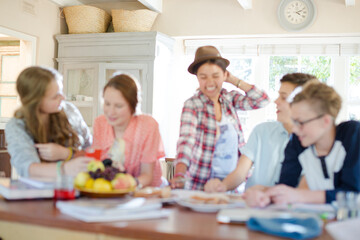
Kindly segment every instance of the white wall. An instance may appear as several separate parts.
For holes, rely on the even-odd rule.
[[[61,26],[60,22],[62,21],[59,16],[59,7],[55,4],[47,0],[26,0],[25,2],[22,0],[0,0],[0,26],[36,37],[37,39],[37,64],[55,67],[55,63],[54,58],[57,54],[57,49],[54,35],[61,33]],[[30,3],[34,5],[34,9],[35,15],[23,11],[24,3]]]
[[[286,30],[282,29],[277,20],[277,8],[282,0],[253,0],[253,8],[250,10],[244,10],[240,5],[237,0],[163,0],[163,12],[159,14],[153,26],[152,30],[161,32],[174,37],[179,36],[236,35],[275,34],[289,34]],[[313,25],[300,33],[308,34],[319,33],[360,33],[360,4],[358,1],[354,7],[345,7],[345,0],[314,0],[317,10],[317,17]],[[118,8],[122,8],[130,10],[142,8],[146,8],[142,4],[135,2],[114,2],[110,3],[90,4],[103,9],[110,13],[111,9]]]
[[[289,33],[282,29],[277,20],[277,8],[281,0],[253,0],[253,6],[252,10],[244,10],[236,0],[163,0],[163,13],[159,15],[152,29],[162,32],[171,36],[186,36],[209,35],[241,35],[264,34],[278,34]],[[355,7],[345,7],[345,0],[314,0],[318,11],[317,17],[313,25],[301,33],[347,33],[360,32],[360,2],[357,0]]]
[[[283,34],[288,33],[279,26],[277,19],[277,8],[281,0],[253,0],[253,6],[252,10],[245,10],[238,4],[237,0],[163,0],[163,13],[158,15],[152,30],[161,32],[174,37],[179,36],[234,35],[273,34]],[[38,41],[37,63],[50,66],[56,66],[53,59],[56,55],[56,42],[53,35],[66,32],[66,25],[64,19],[59,18],[59,6],[48,0],[0,0],[0,26],[1,26],[37,37]],[[314,0],[316,4],[318,11],[317,19],[311,27],[301,33],[309,34],[314,33],[360,33],[360,4],[358,1],[354,7],[346,7],[343,0]],[[142,4],[135,2],[110,3],[92,4],[109,12],[114,8],[134,9],[145,8]],[[36,15],[32,15],[22,10],[24,1],[34,3]]]

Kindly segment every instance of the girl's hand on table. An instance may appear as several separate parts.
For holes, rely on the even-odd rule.
[[[87,166],[90,161],[95,159],[88,157],[78,157],[64,163],[64,168],[65,174],[72,176],[76,176],[79,172],[86,172],[87,170]]]
[[[255,186],[250,188],[244,193],[243,198],[245,199],[246,203],[249,207],[264,207],[270,204],[271,203],[271,199],[269,195],[266,193],[264,188],[261,188],[257,186]]]
[[[207,182],[206,183],[204,187],[205,192],[210,192],[208,193],[215,192],[226,192],[226,186],[220,179],[216,178],[212,179],[211,179]]]
[[[43,144],[35,144],[35,146],[38,150],[38,151],[40,158],[41,158],[48,161],[54,161],[67,159],[67,158],[71,153],[69,149],[65,147],[55,143],[45,143]]]
[[[273,203],[278,204],[295,203],[293,202],[299,201],[298,191],[295,188],[287,186],[283,184],[281,184],[270,188],[265,192],[268,194],[271,199]]]

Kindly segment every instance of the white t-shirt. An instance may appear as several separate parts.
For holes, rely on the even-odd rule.
[[[236,168],[238,159],[238,136],[234,126],[223,112],[221,121],[217,123],[217,127],[220,133],[219,137],[217,140],[215,147],[214,156],[212,161],[212,165],[211,178],[216,178],[223,179]]]

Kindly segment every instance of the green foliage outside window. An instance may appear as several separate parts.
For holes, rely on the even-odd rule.
[[[331,68],[331,57],[323,56],[271,56],[270,59],[270,65],[269,88],[274,91],[276,90],[276,83],[280,80],[282,76],[288,73],[301,72],[315,75],[319,80],[326,83],[330,76]]]
[[[288,73],[291,73],[299,71],[298,70],[297,66],[298,62],[298,57],[294,56],[271,56],[269,64],[270,64],[269,71],[269,89],[273,90],[274,92],[276,89],[276,82],[280,80],[282,76]]]
[[[354,57],[351,57],[350,60],[350,85],[359,85],[360,83],[360,57],[358,56]]]
[[[331,72],[331,57],[323,56],[306,56],[308,57],[303,57],[301,58],[302,62],[302,71],[300,72],[311,74],[315,76],[322,82],[326,83],[330,76]]]

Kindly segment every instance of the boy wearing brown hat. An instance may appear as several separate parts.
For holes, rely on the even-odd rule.
[[[226,69],[230,62],[221,56],[218,50],[212,46],[204,46],[197,49],[194,61],[187,70],[192,74],[196,75],[199,83],[199,91],[185,102],[181,117],[180,136],[177,145],[177,156],[175,162],[175,173],[174,178],[171,183],[172,187],[182,188],[184,185],[185,174],[189,174],[190,180],[185,182],[185,189],[203,190],[205,183],[211,178],[218,178],[222,179],[234,169],[241,154],[239,149],[245,144],[240,122],[237,113],[240,109],[241,111],[261,108],[265,106],[269,103],[269,99],[266,93],[230,74]],[[228,82],[245,92],[245,96],[239,91],[228,91],[222,88],[223,82]]]

